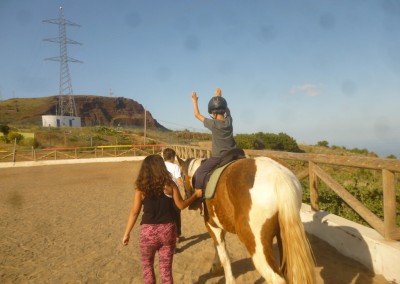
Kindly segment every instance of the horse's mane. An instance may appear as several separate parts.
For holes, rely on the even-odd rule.
[[[188,170],[191,162],[192,160],[193,162],[194,158],[189,158],[185,160],[184,163],[184,168]]]

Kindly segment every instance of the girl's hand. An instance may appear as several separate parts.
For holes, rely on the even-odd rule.
[[[201,198],[203,194],[203,191],[200,189],[196,189],[195,192],[195,194],[197,198]]]
[[[125,235],[123,238],[122,243],[124,246],[128,245],[130,237],[130,235]]]
[[[217,88],[215,92],[215,96],[222,96],[222,92],[220,88]]]

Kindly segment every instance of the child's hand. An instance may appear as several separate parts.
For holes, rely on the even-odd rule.
[[[215,96],[222,96],[222,92],[220,88],[218,87],[215,92]]]
[[[192,94],[192,100],[197,102],[198,101],[198,97],[196,93],[196,92],[193,91]]]

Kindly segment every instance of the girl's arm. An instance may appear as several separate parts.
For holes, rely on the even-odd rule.
[[[177,207],[182,210],[189,206],[192,202],[198,198],[202,197],[202,190],[200,189],[196,189],[195,191],[188,199],[184,200],[183,199],[176,185],[174,185],[173,187],[172,185],[173,195],[172,193],[174,201]]]
[[[129,216],[124,235],[122,240],[122,244],[125,246],[129,243],[130,233],[136,222],[142,206],[142,202],[143,196],[142,192],[136,189],[135,191],[133,203]]]

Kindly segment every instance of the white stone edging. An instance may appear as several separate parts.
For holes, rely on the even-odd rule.
[[[325,241],[336,249],[342,254],[359,262],[376,274],[380,274],[393,283],[400,283],[400,241],[389,241],[384,239],[381,235],[371,228],[367,227],[335,215],[322,211],[314,212],[309,205],[303,204],[301,210],[301,217],[306,231],[311,234]]]

